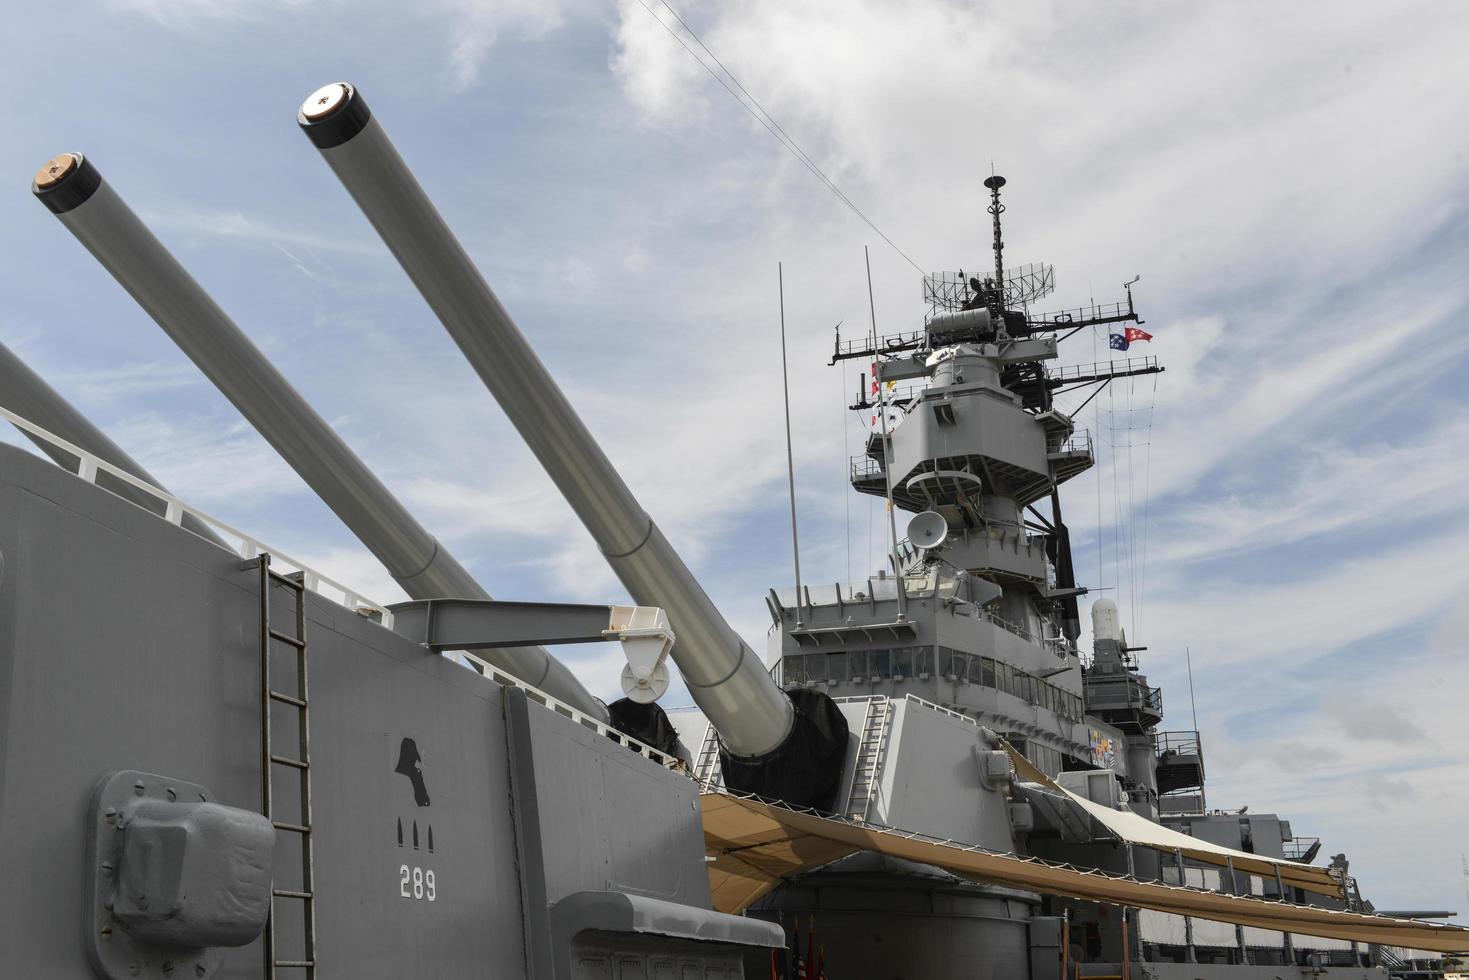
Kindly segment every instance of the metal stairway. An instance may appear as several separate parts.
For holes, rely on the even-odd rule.
[[[866,821],[870,812],[871,802],[876,793],[876,782],[893,709],[890,700],[884,697],[870,699],[865,715],[856,758],[851,791],[844,814],[849,820]]]
[[[264,943],[265,978],[275,980],[280,969],[303,969],[307,980],[316,980],[313,845],[313,827],[310,775],[306,630],[305,623],[305,575],[283,575],[270,570],[270,554],[261,554],[255,561],[259,572],[261,659],[261,738],[262,812],[277,830],[300,836],[302,870],[300,890],[272,887],[271,907]],[[278,900],[285,900],[296,905],[302,918],[301,933],[305,946],[300,958],[284,959],[277,957]],[[297,771],[300,781],[299,822],[276,820],[272,779],[276,766]],[[272,702],[294,707],[298,720],[295,756],[279,754],[274,745],[271,718]],[[272,653],[277,643],[295,650],[296,693],[292,694],[276,690],[272,680]],[[287,588],[294,603],[294,635],[273,628],[270,607],[274,588]]]
[[[714,726],[709,724],[694,769],[694,777],[704,792],[717,792],[723,788],[723,778],[719,760],[720,740]]]

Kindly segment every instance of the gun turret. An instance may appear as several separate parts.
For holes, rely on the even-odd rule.
[[[410,513],[295,390],[114,191],[91,162],[79,154],[63,154],[48,162],[38,174],[32,191],[115,278],[380,561],[412,599],[490,599],[478,582]],[[541,647],[514,647],[484,651],[485,659],[593,717],[608,721],[607,709],[585,689],[567,667]]]
[[[297,120],[387,245],[598,544],[608,562],[636,602],[666,609],[678,638],[671,653],[697,703],[721,736],[726,783],[734,788],[821,807],[829,799],[840,776],[847,740],[846,724],[830,699],[816,691],[783,693],[751,649],[730,626],[613,467],[416,180],[355,88],[338,82],[316,91],[302,106]]]

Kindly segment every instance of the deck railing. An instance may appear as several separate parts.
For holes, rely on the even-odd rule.
[[[179,526],[186,515],[211,528],[243,559],[253,559],[266,552],[271,555],[273,566],[300,573],[307,588],[350,609],[381,618],[383,625],[391,627],[392,615],[385,605],[372,601],[360,592],[345,585],[280,550],[185,502],[179,498],[115,466],[20,416],[0,406],[0,417],[27,433],[77,458],[75,474],[87,482],[95,484],[98,474],[104,473],[137,489],[158,501],[163,508],[162,519]]]
[[[393,617],[386,605],[369,600],[361,593],[329,577],[278,549],[187,503],[170,493],[144,481],[16,414],[0,406],[0,417],[25,432],[77,458],[76,476],[95,485],[98,473],[105,473],[141,491],[158,501],[163,507],[162,519],[179,526],[186,514],[220,534],[221,540],[243,559],[253,559],[264,553],[270,554],[272,567],[299,572],[307,589],[361,614],[370,615],[390,629]],[[623,745],[634,752],[669,768],[683,768],[682,761],[620,732],[471,653],[465,655],[486,677],[505,686],[512,686],[525,691],[531,700]]]

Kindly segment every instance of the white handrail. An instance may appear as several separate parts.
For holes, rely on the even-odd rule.
[[[94,485],[99,472],[106,473],[144,492],[164,505],[163,519],[178,526],[186,514],[220,532],[241,542],[236,551],[242,558],[252,559],[269,552],[273,563],[279,562],[300,571],[306,588],[356,611],[378,613],[385,628],[392,628],[392,614],[387,608],[279,550],[188,504],[173,495],[126,472],[1,406],[0,417],[26,432],[78,458],[77,476]],[[582,725],[619,742],[639,755],[670,768],[682,768],[682,761],[626,735],[470,653],[465,657],[479,665],[488,679],[526,691],[532,699]],[[341,598],[323,591],[323,587],[340,594]]]
[[[384,626],[391,628],[393,614],[382,604],[371,600],[359,592],[323,574],[304,563],[244,532],[186,503],[179,498],[127,472],[1,406],[0,417],[33,436],[78,458],[76,474],[87,482],[95,484],[98,473],[105,473],[147,494],[160,502],[165,507],[161,519],[180,526],[185,514],[225,534],[226,539],[236,539],[241,543],[234,549],[242,558],[252,559],[267,551],[272,558],[301,572],[307,588],[350,609],[378,614]]]
[[[682,760],[652,747],[590,716],[469,652],[461,654],[480,667],[485,677],[507,686],[519,688],[547,708],[623,745],[642,756],[671,769],[686,770],[688,775],[693,776],[693,772],[687,769]]]

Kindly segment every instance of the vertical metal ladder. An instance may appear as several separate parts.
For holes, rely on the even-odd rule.
[[[884,697],[875,697],[869,701],[865,716],[856,759],[851,790],[845,815],[849,820],[866,821],[869,814],[892,711],[891,701]]]
[[[315,980],[316,974],[312,803],[310,777],[306,627],[304,575],[282,575],[270,569],[270,555],[262,554],[256,559],[260,582],[261,668],[261,756],[263,813],[277,830],[298,835],[301,841],[302,877],[300,890],[277,888],[272,884],[271,910],[265,933],[264,955],[266,980],[275,980],[280,969],[304,969],[306,980]],[[277,958],[277,911],[280,900],[299,904],[305,950],[299,959]],[[278,820],[274,811],[272,778],[277,766],[297,771],[300,781],[300,822]],[[272,701],[293,707],[298,717],[296,755],[284,755],[275,750],[271,718]],[[294,694],[276,690],[272,678],[272,653],[277,643],[295,649],[296,689]],[[271,621],[271,599],[275,586],[289,590],[294,600],[294,635],[275,629]]]
[[[719,764],[720,740],[714,727],[711,723],[707,729],[701,749],[695,765],[694,775],[702,790],[709,792],[717,791],[723,787],[722,769]]]

